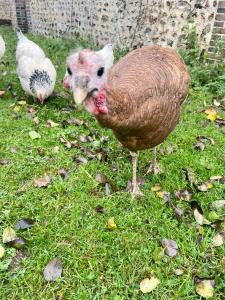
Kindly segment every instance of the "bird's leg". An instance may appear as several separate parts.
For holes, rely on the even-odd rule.
[[[152,173],[156,175],[161,173],[161,170],[158,164],[157,163],[157,147],[154,147],[153,150],[153,156],[148,169],[146,173],[146,174],[151,173]]]
[[[137,164],[139,152],[130,152],[130,153],[132,157],[132,166],[133,170],[132,187],[132,192],[131,192],[134,197],[138,197],[143,195],[139,188],[137,181]]]

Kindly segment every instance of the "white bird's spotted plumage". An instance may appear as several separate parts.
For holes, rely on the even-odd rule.
[[[44,51],[36,44],[24,36],[22,32],[17,33],[18,38],[18,42],[16,52],[16,57],[18,64],[17,69],[17,73],[19,77],[22,87],[26,93],[35,97],[39,99],[42,103],[47,97],[51,95],[54,89],[56,78],[56,72],[55,68],[50,60],[45,55]]]

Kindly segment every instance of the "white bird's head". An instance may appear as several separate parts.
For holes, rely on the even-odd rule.
[[[31,77],[30,76],[30,81],[29,83],[31,92],[32,92],[34,97],[35,97],[39,100],[42,105],[47,97],[48,98],[52,93],[54,88],[54,83],[52,79],[50,77],[48,73],[44,70],[35,70]]]

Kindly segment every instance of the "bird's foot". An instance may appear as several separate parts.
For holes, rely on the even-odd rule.
[[[132,193],[132,198],[138,198],[143,196],[143,194],[138,186],[132,186],[131,195]]]
[[[162,173],[162,169],[161,168],[156,162],[152,161],[151,161],[148,169],[145,175],[146,175],[150,173],[154,174],[155,175],[160,174]]]

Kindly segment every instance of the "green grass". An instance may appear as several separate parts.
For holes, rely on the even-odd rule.
[[[183,169],[190,167],[194,171],[199,182],[208,180],[212,175],[224,175],[224,128],[218,129],[213,122],[209,122],[202,111],[206,102],[210,107],[211,95],[205,94],[204,89],[192,90],[187,101],[184,105],[180,123],[160,148],[165,149],[172,146],[176,149],[170,154],[158,154],[158,160],[164,171],[161,175],[146,175],[146,182],[142,188],[145,197],[134,201],[128,193],[122,192],[131,176],[131,164],[128,151],[120,148],[111,131],[100,128],[95,119],[85,111],[77,110],[65,111],[72,103],[72,98],[51,97],[42,107],[24,94],[16,75],[15,49],[16,39],[14,32],[8,27],[1,26],[0,31],[6,42],[7,51],[4,60],[7,65],[1,65],[0,82],[0,90],[6,91],[4,97],[0,99],[0,159],[5,158],[10,159],[11,163],[0,167],[0,236],[7,226],[13,227],[20,218],[28,217],[35,220],[35,226],[25,231],[17,231],[18,236],[26,238],[25,257],[18,270],[9,271],[7,267],[16,255],[16,250],[4,245],[6,252],[0,263],[0,300],[12,299],[31,300],[46,300],[55,299],[58,294],[63,293],[66,300],[99,299],[104,300],[135,299],[201,299],[196,293],[194,280],[196,276],[216,279],[215,293],[213,300],[223,299],[225,272],[222,260],[225,256],[225,247],[214,248],[211,243],[216,232],[207,225],[202,243],[196,244],[199,234],[189,203],[173,198],[173,192],[188,186]],[[97,130],[101,136],[109,136],[109,141],[100,146],[107,150],[108,156],[106,163],[102,163],[96,158],[89,160],[87,165],[80,165],[72,161],[72,156],[84,156],[81,150],[76,148],[68,149],[60,142],[60,135],[70,139],[78,138],[82,134],[88,134],[91,128]],[[62,91],[62,81],[65,70],[65,59],[68,53],[83,42],[39,37],[28,35],[41,46],[57,67],[58,75],[56,89],[57,94]],[[211,212],[210,206],[213,201],[224,198],[224,185],[216,183],[209,192],[195,194],[194,198],[202,207],[206,216]],[[155,183],[160,183],[164,190],[170,192],[173,202],[184,210],[185,216],[183,221],[177,220],[172,209],[150,190]],[[56,282],[46,283],[43,276],[43,270],[47,263],[55,257],[60,257],[63,265],[63,274]],[[158,251],[162,237],[175,240],[179,246],[179,254],[172,259],[165,255],[158,261],[154,261],[154,251]],[[116,184],[118,191],[107,197],[102,190],[96,195],[93,191],[97,186],[94,178],[98,172],[104,173]],[[160,280],[160,285],[150,294],[145,295],[140,292],[139,287],[140,281],[154,273]],[[88,127],[67,125],[66,127],[46,128],[45,123],[49,118],[60,124],[64,121],[75,117],[88,121]],[[207,144],[205,151],[199,151],[194,148],[198,134],[215,139],[215,145]],[[35,188],[32,183],[34,178],[42,177],[46,172],[50,173],[53,182],[46,188]],[[142,177],[151,158],[151,151],[143,151],[140,157],[138,174]],[[27,112],[28,107],[34,107],[41,124],[35,125]],[[118,227],[115,231],[107,231],[107,220],[113,216]],[[14,108],[21,99],[27,101],[27,106],[22,107],[16,115]],[[58,174],[59,167],[68,170],[68,177],[63,181]],[[41,139],[31,140],[29,133],[33,129],[41,135]],[[105,214],[100,214],[95,211],[96,205],[102,205],[106,210]],[[13,86],[13,91],[18,94],[13,98],[6,87],[10,82]],[[183,276],[178,277],[173,273],[178,267],[184,270]],[[81,143],[84,146],[96,150],[91,143]],[[113,173],[110,168],[113,163],[119,169]],[[19,147],[18,153],[10,152],[13,147]],[[53,151],[55,146],[59,147],[58,154]],[[40,155],[40,148],[44,148],[44,154]],[[218,112],[224,117],[223,111]]]

